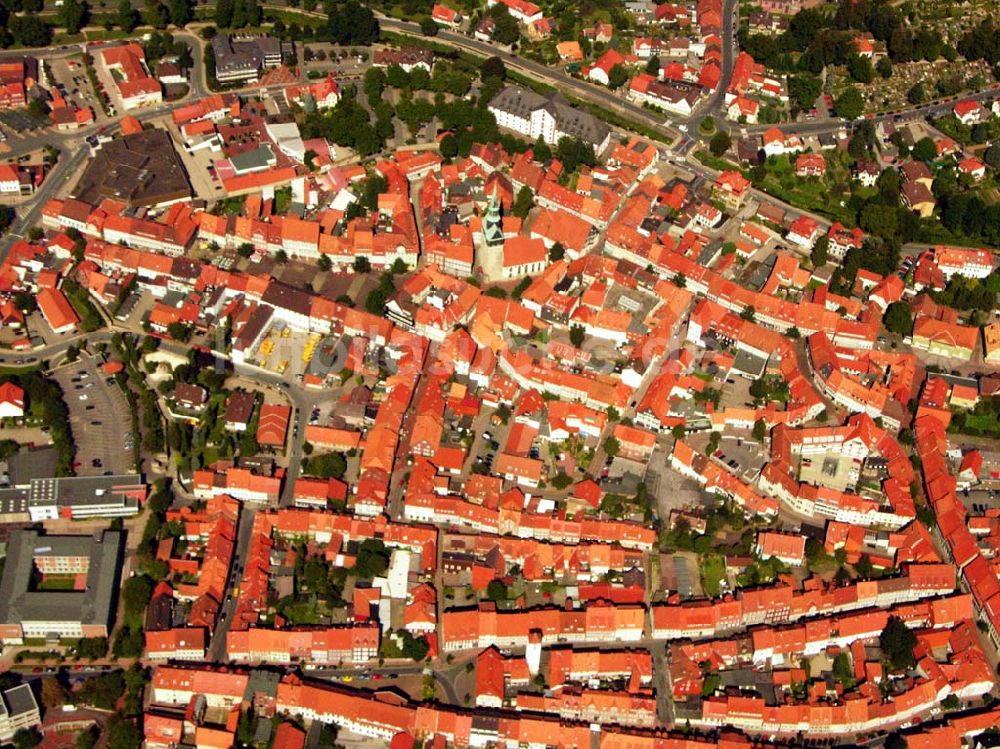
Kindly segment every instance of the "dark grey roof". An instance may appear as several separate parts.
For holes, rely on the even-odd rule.
[[[74,189],[73,197],[96,206],[106,197],[124,201],[131,207],[155,205],[173,200],[190,199],[193,194],[185,167],[173,144],[171,137],[164,129],[152,128],[109,140],[97,152]]]
[[[543,109],[551,115],[560,131],[596,147],[604,143],[610,132],[609,126],[595,116],[575,108],[558,92],[543,96],[519,86],[507,86],[490,101],[490,108],[497,109],[525,119],[530,119],[532,113]]]
[[[212,46],[215,57],[217,75],[223,75],[235,73],[256,72],[264,67],[266,59],[281,55],[281,48],[279,39],[267,37],[260,37],[248,39],[234,39],[227,35],[219,34],[212,39]]]
[[[13,718],[24,715],[29,715],[34,712],[38,712],[38,706],[31,688],[30,684],[22,684],[5,691],[3,697],[7,707],[9,716]]]
[[[83,624],[105,625],[110,629],[114,613],[113,605],[117,593],[124,536],[121,532],[108,530],[89,536],[44,536],[33,530],[16,530],[11,533],[3,576],[0,582],[0,623],[9,624],[37,621],[77,621]],[[31,591],[30,586],[35,557],[45,555],[84,556],[89,558],[86,588],[82,591]]]
[[[28,514],[28,493],[27,489],[21,488],[0,489],[0,515],[15,514]]]
[[[274,698],[276,695],[281,676],[279,673],[260,669],[255,669],[250,672],[244,699],[251,702],[255,694],[263,694],[268,697]]]

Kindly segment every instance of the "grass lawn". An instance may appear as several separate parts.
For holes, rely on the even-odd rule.
[[[287,212],[288,208],[292,201],[292,192],[290,187],[275,190],[274,207],[274,211],[276,215],[283,215]]]
[[[721,171],[735,170],[741,172],[740,167],[729,160],[714,156],[711,152],[705,149],[700,149],[694,155],[696,160],[709,167]]]
[[[840,182],[834,178],[840,165],[828,158],[829,173],[827,178],[801,178],[795,174],[792,162],[788,156],[783,155],[767,159],[764,165],[766,176],[761,187],[766,192],[797,208],[826,216],[852,227],[855,222],[855,216],[846,204],[842,206],[841,202],[847,203],[848,192],[842,189],[840,184],[831,185],[832,182]]]
[[[316,600],[294,601],[284,598],[277,606],[277,612],[286,618],[288,626],[309,625],[320,625],[322,618],[330,613],[326,606],[321,606]]]
[[[75,589],[75,576],[47,576],[37,584],[37,589],[43,591],[71,591]]]
[[[699,570],[702,587],[704,594],[710,596],[715,597],[721,595],[721,581],[726,578],[726,574],[724,557],[714,554],[710,554],[702,557],[699,561]]]
[[[967,429],[973,429],[982,434],[1000,435],[1000,424],[995,417],[990,414],[982,413],[979,414],[971,413],[966,416],[965,425]]]

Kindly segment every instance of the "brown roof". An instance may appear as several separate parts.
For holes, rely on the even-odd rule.
[[[257,397],[257,392],[238,391],[231,394],[227,399],[225,405],[225,417],[227,423],[240,424],[247,424],[251,420]]]

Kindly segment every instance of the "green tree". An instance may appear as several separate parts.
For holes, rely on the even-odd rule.
[[[0,207],[0,232],[4,231],[10,227],[16,217],[14,209],[9,206],[4,205]]]
[[[762,417],[754,423],[752,435],[755,440],[762,443],[765,439],[767,435],[767,426],[765,421]]]
[[[381,315],[384,311],[385,305],[388,300],[387,296],[379,289],[374,289],[366,296],[365,303],[365,310],[372,314]]]
[[[715,157],[720,157],[728,151],[732,144],[731,138],[728,132],[724,130],[720,130],[712,137],[709,143],[709,150]]]
[[[581,347],[586,337],[585,328],[581,325],[576,324],[571,326],[569,332],[570,341],[573,346],[577,348]]]
[[[853,565],[856,573],[863,578],[870,578],[874,572],[874,568],[868,554],[862,554],[859,559],[858,562]]]
[[[874,80],[875,72],[871,62],[868,58],[855,54],[847,60],[848,72],[855,81],[864,84],[870,83]]]
[[[77,654],[80,659],[85,658],[91,660],[97,660],[106,656],[108,648],[108,643],[107,638],[101,637],[87,637],[79,640],[77,644]]]
[[[215,19],[216,25],[220,28],[232,28],[235,6],[234,0],[216,0],[215,7]]]
[[[142,734],[134,720],[128,719],[119,714],[114,714],[108,721],[106,727],[106,741],[105,746],[109,749],[132,749],[142,744]]]
[[[117,701],[124,692],[124,680],[121,671],[113,671],[86,679],[73,694],[75,704],[95,707],[108,710],[113,709]]]
[[[937,150],[933,140],[925,136],[916,142],[912,150],[912,155],[914,159],[927,162],[934,161],[937,157]]]
[[[987,148],[984,154],[984,162],[991,168],[995,170],[1000,170],[1000,142],[996,142]]]
[[[898,301],[890,304],[887,308],[883,318],[883,323],[890,332],[903,336],[909,335],[913,326],[913,318],[911,306],[905,302]]]
[[[533,204],[534,195],[530,187],[526,185],[521,187],[517,194],[516,198],[511,211],[513,215],[522,219],[526,218]]]
[[[507,600],[508,591],[506,585],[500,579],[494,579],[487,585],[487,596],[489,600],[496,602]]]
[[[353,569],[356,575],[364,579],[370,579],[384,574],[388,568],[389,558],[389,553],[382,541],[378,539],[366,539],[359,547],[356,564]]]
[[[429,16],[425,16],[420,19],[419,24],[421,32],[424,36],[431,37],[436,36],[439,30],[438,24]]]
[[[52,29],[39,15],[27,15],[10,18],[8,27],[14,41],[26,47],[44,47],[50,44],[52,37]]]
[[[876,64],[875,68],[879,75],[884,79],[889,79],[892,75],[892,64],[888,57],[882,57]]]
[[[116,17],[116,24],[124,31],[129,34],[135,29],[139,22],[139,18],[138,14],[133,8],[130,0],[120,0],[117,8]]]
[[[802,109],[812,109],[822,90],[822,82],[818,76],[805,73],[788,76],[788,87],[789,97]]]
[[[596,166],[596,156],[592,145],[584,142],[577,138],[567,137],[561,137],[556,145],[555,154],[563,164],[567,172],[575,172],[581,165]]]
[[[605,440],[604,447],[604,451],[607,456],[612,458],[618,455],[620,448],[620,442],[614,437],[609,437]]]
[[[480,74],[481,80],[485,81],[491,78],[498,79],[502,82],[506,77],[506,67],[501,57],[493,56],[484,61],[480,68]]]
[[[169,0],[169,8],[170,22],[179,28],[184,27],[191,19],[191,8],[188,0]]]
[[[123,598],[125,606],[125,620],[128,625],[141,626],[143,620],[145,609],[149,602],[153,591],[153,581],[145,575],[135,575],[127,580],[123,586]]]
[[[12,300],[16,308],[23,312],[28,313],[35,311],[37,308],[37,303],[35,295],[25,291],[15,293]]]
[[[97,727],[92,727],[79,733],[75,742],[75,749],[95,749],[100,735]]]
[[[552,480],[551,483],[552,487],[558,490],[566,489],[574,480],[564,472],[560,471]]]
[[[710,434],[709,440],[704,453],[709,456],[718,450],[719,445],[721,441],[721,432],[713,430]]]
[[[565,255],[565,249],[560,242],[555,242],[549,250],[548,256],[550,261],[554,262],[563,259]]]
[[[365,256],[359,255],[355,257],[352,265],[354,272],[361,274],[366,274],[371,272],[371,265],[369,259]]]
[[[834,110],[837,116],[845,119],[852,120],[856,119],[861,116],[864,106],[864,102],[860,90],[854,86],[850,86],[834,101]]]
[[[907,100],[912,106],[917,106],[923,103],[927,98],[923,81],[919,81],[911,87],[907,93]]]
[[[895,207],[882,205],[877,203],[869,203],[863,208],[859,217],[859,223],[862,229],[884,239],[890,239],[896,236],[898,228],[898,213]]]
[[[169,14],[167,8],[157,0],[146,0],[143,13],[143,19],[146,24],[156,29],[162,29],[166,28],[169,18]]]
[[[504,11],[493,14],[495,25],[493,39],[500,44],[507,46],[512,45],[518,41],[520,37],[520,32],[517,21],[510,15],[509,11],[506,7],[498,3],[494,8],[501,7]]]
[[[65,28],[68,34],[76,34],[85,24],[88,13],[86,3],[79,0],[64,0],[63,4],[60,8],[57,16],[59,24]]]
[[[810,257],[814,266],[819,267],[825,265],[828,259],[829,241],[829,237],[824,235],[817,240],[811,251]]]
[[[12,740],[15,749],[33,749],[42,743],[43,737],[35,727],[19,729],[14,735]]]
[[[441,156],[446,159],[451,159],[456,157],[459,152],[459,146],[458,141],[455,135],[451,133],[447,133],[440,141],[439,148]]]
[[[843,683],[849,683],[853,684],[854,676],[853,670],[851,666],[850,659],[847,653],[842,651],[835,657],[833,665],[833,672],[835,677]]]
[[[46,676],[41,683],[41,697],[43,705],[46,710],[56,709],[67,703],[69,695],[68,691],[56,676]]]
[[[36,120],[40,120],[46,117],[48,113],[48,108],[44,101],[40,98],[36,97],[30,99],[28,103],[27,110],[30,117]],[[40,235],[37,239],[41,239]],[[39,227],[32,227],[36,229]]]
[[[552,156],[552,152],[550,146],[539,136],[532,148],[533,156],[534,160],[544,164],[550,160]]]
[[[917,642],[916,636],[905,624],[901,619],[895,616],[890,616],[879,638],[879,644],[882,651],[894,669],[900,669],[911,668],[916,665],[916,660],[913,652]]]
[[[363,90],[368,100],[370,106],[373,108],[381,101],[383,92],[387,84],[387,78],[385,70],[380,67],[371,67],[366,72],[363,81]]]
[[[651,76],[658,77],[661,65],[661,61],[658,55],[653,54],[645,65],[645,72]]]
[[[623,64],[615,64],[609,72],[609,87],[614,90],[618,89],[628,81],[629,77],[628,69]]]
[[[173,321],[167,325],[167,334],[173,339],[180,342],[187,342],[191,337],[192,332],[190,327],[179,321]]]

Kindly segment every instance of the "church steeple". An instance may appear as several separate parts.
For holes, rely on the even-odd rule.
[[[496,185],[494,184],[493,189],[489,198],[485,216],[483,222],[483,236],[487,246],[493,247],[502,245],[504,239],[503,234],[501,210],[501,206]]]

